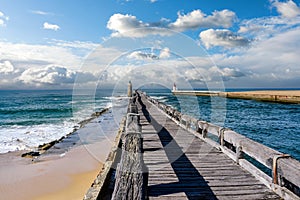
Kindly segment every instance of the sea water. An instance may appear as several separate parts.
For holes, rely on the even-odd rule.
[[[194,117],[203,120],[231,129],[251,139],[284,153],[289,154],[300,161],[300,104],[287,104],[267,102],[263,102],[252,100],[229,99],[220,97],[209,97],[201,96],[197,97],[193,96],[175,96],[168,90],[147,90],[147,94],[161,101],[174,107],[183,113]]]
[[[0,91],[0,153],[19,150],[30,150],[41,144],[61,138],[71,132],[74,128],[79,126],[79,122],[90,117],[93,112],[99,111],[106,107],[117,106],[118,102],[115,100],[126,95],[126,91],[102,90],[95,92],[85,94],[75,95],[72,90],[43,91]],[[229,128],[249,138],[266,145],[281,152],[290,154],[295,158],[300,160],[300,104],[287,104],[264,102],[249,100],[229,99],[218,97],[173,96],[170,90],[156,90],[144,90],[151,96],[176,108],[185,114],[225,127]],[[117,112],[113,115],[120,115]],[[114,116],[119,118],[124,116]]]
[[[91,92],[74,95],[73,90],[39,90],[11,91],[0,91],[0,153],[5,153],[10,151],[25,150],[31,150],[35,148],[39,145],[59,139],[73,131],[73,129],[79,127],[79,122],[90,117],[92,113],[112,106],[113,100],[121,96],[114,97],[112,90],[100,90],[96,92]]]

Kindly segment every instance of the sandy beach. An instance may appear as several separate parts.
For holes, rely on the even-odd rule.
[[[20,157],[24,151],[20,151],[2,154],[0,156],[0,187],[1,199],[10,200],[22,199],[23,200],[48,200],[53,199],[60,200],[71,199],[73,200],[82,199],[98,174],[101,170],[113,143],[117,132],[118,126],[109,120],[104,120],[111,117],[111,113],[107,113],[102,116],[93,120],[77,131],[80,135],[78,141],[78,135],[69,136],[64,145],[64,141],[57,144],[40,156],[34,159]],[[65,151],[63,146],[69,145],[74,143],[74,147],[68,147]],[[98,126],[101,122],[102,126]]]
[[[0,185],[1,199],[12,200],[18,199],[29,200],[66,199],[82,199],[84,195],[101,169],[103,164],[98,159],[100,156],[104,160],[109,150],[110,143],[103,142],[97,144],[103,148],[101,154],[98,158],[90,153],[85,146],[76,147],[68,152],[64,155],[60,155],[44,158],[36,163],[32,162],[30,158],[21,158],[20,152],[1,155],[0,160],[0,177],[1,181]]]

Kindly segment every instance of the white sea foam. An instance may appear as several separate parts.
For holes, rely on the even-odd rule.
[[[66,104],[72,104],[73,112],[73,116],[69,116],[66,118],[62,118],[60,123],[56,120],[52,120],[57,122],[52,124],[48,123],[37,125],[10,125],[0,126],[0,153],[4,153],[12,151],[25,150],[32,150],[36,149],[39,145],[53,141],[59,139],[73,131],[74,126],[78,126],[78,123],[85,119],[90,118],[92,113],[99,111],[105,108],[120,107],[128,103],[127,98],[122,96],[123,97],[110,97],[98,99],[74,99]],[[11,119],[12,123],[15,120]]]
[[[149,96],[152,98],[157,100],[161,102],[166,102],[167,101],[167,97],[165,96]]]
[[[0,127],[0,153],[5,153],[10,151],[27,150],[32,150],[42,144],[47,143],[59,139],[64,136],[73,131],[73,127],[77,124],[73,122],[64,122],[60,124],[47,124],[28,126],[20,126]]]

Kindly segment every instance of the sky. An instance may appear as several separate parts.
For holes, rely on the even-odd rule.
[[[181,88],[299,88],[300,78],[300,0],[253,0],[249,1],[223,0],[192,0],[188,1],[176,0],[89,0],[81,1],[65,0],[0,0],[0,89],[63,89],[77,87],[85,88],[110,87],[115,88],[125,86],[130,79],[138,87],[149,84],[159,84],[170,89],[174,82]]]

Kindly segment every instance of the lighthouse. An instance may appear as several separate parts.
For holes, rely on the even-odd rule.
[[[175,92],[177,89],[176,84],[174,82],[172,92]]]
[[[128,97],[132,97],[132,85],[131,81],[129,81],[128,86],[128,93],[127,91]]]

